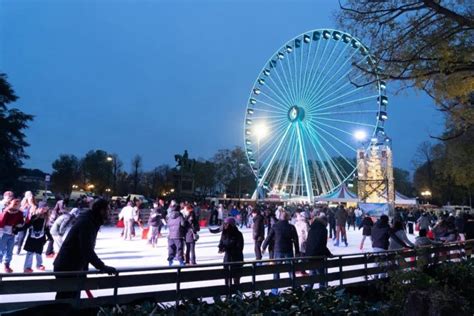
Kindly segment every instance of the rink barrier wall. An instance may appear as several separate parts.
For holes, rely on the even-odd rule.
[[[11,274],[0,274],[0,312],[16,310],[51,304],[65,303],[77,308],[83,308],[130,303],[134,301],[147,299],[159,302],[174,302],[178,304],[182,299],[203,298],[230,295],[237,292],[250,293],[276,288],[294,288],[312,283],[317,284],[322,281],[330,282],[330,286],[343,286],[356,283],[367,283],[373,281],[376,275],[392,270],[406,270],[414,268],[421,257],[430,264],[459,261],[471,257],[474,244],[474,239],[469,241],[446,244],[442,246],[418,248],[409,250],[337,255],[330,258],[312,257],[285,259],[253,261],[225,264],[205,264],[186,266],[158,267],[127,269],[121,269],[112,277],[96,271],[71,273],[65,272],[30,274],[15,273]],[[106,293],[95,293],[93,298],[55,300],[42,300],[32,301],[30,297],[18,298],[17,294],[43,294],[61,291],[80,291],[106,290]],[[327,275],[318,275],[296,276],[296,271],[313,270],[321,267],[327,269]],[[237,272],[241,277],[241,285],[225,285],[225,279],[234,276]],[[124,288],[129,290],[136,286],[135,293],[120,293]],[[284,273],[278,281],[273,279],[273,273]],[[206,281],[222,281],[217,284],[205,285]],[[9,301],[8,295],[16,295],[15,301]],[[56,279],[55,276],[70,276],[71,278]]]

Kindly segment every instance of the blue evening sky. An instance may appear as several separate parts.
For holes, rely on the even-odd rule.
[[[128,171],[133,155],[139,154],[143,157],[144,169],[149,170],[160,164],[173,162],[173,155],[187,149],[192,157],[210,158],[218,149],[243,146],[243,120],[249,92],[258,73],[265,62],[282,44],[296,35],[312,29],[335,27],[333,12],[338,9],[337,1],[309,1],[217,0],[213,1],[65,0],[0,0],[0,72],[5,72],[20,99],[15,106],[36,116],[26,134],[30,146],[27,151],[31,158],[25,166],[51,171],[51,164],[61,153],[83,156],[89,149],[101,149],[118,154]],[[412,169],[411,161],[418,144],[442,130],[443,120],[430,98],[412,91],[394,96],[395,87],[389,83],[389,120],[386,125],[388,133],[393,139],[395,166]]]

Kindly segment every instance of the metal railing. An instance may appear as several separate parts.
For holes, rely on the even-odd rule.
[[[65,272],[30,274],[0,274],[0,312],[25,308],[54,303],[66,303],[78,308],[84,308],[108,305],[124,304],[139,300],[151,300],[157,302],[174,302],[178,304],[182,299],[203,298],[211,298],[240,292],[249,293],[276,288],[294,288],[328,281],[330,285],[344,286],[351,283],[368,282],[378,275],[394,269],[412,269],[419,263],[418,259],[422,257],[426,264],[434,264],[447,261],[458,261],[471,256],[474,244],[474,240],[437,246],[399,251],[337,255],[331,258],[313,257],[239,262],[224,264],[206,264],[183,266],[122,269],[112,276],[105,275],[96,271],[86,272]],[[93,291],[95,297],[54,300],[54,292],[77,292],[86,290]],[[298,275],[299,271],[312,271],[321,268],[327,273],[320,275]],[[275,273],[288,273],[288,277],[279,279],[272,278]],[[241,278],[241,284],[234,284],[230,281],[237,276]]]

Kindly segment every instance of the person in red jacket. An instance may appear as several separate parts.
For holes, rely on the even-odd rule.
[[[0,222],[0,227],[3,227],[3,234],[0,241],[0,263],[5,257],[4,264],[4,269],[6,273],[12,273],[13,271],[10,267],[10,263],[12,258],[14,243],[15,236],[22,224],[24,223],[23,214],[19,209],[20,207],[20,199],[13,199],[9,204],[4,210]]]

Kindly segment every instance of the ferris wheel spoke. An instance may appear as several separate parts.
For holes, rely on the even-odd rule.
[[[279,109],[283,110],[287,108],[287,106],[281,103],[270,96],[264,92],[262,90],[261,94],[272,101],[273,102],[278,105],[279,105]]]
[[[254,109],[258,112],[264,112],[278,114],[287,114],[287,113],[281,110],[280,111],[268,110],[270,109],[257,108],[259,109]],[[263,103],[267,105],[268,105],[268,104],[261,101],[258,102]]]
[[[318,133],[313,130],[312,131],[308,131],[308,139],[311,145],[312,145],[317,157],[321,163],[321,168],[317,168],[316,170],[317,178],[320,179],[320,183],[321,189],[324,185],[324,192],[328,191],[328,188],[326,186],[326,182],[328,185],[330,181],[332,181],[328,171],[325,165],[324,164],[324,160],[326,160],[322,158],[320,154],[320,150],[316,144],[317,143],[319,143],[318,138],[319,137]]]
[[[335,162],[333,161],[333,157],[331,157],[327,151],[318,140],[319,138],[323,138],[320,134],[313,130],[315,134],[316,134],[320,137],[314,138],[316,139],[320,149],[325,156],[330,168],[332,173],[336,178],[339,184],[340,183],[342,182],[341,178],[339,177],[339,173],[343,174],[342,173],[342,172]],[[334,187],[334,184],[333,179],[329,174],[326,167],[326,173],[328,181],[332,183],[332,187]],[[314,148],[317,149],[317,147]]]
[[[325,49],[322,55],[320,59],[325,59],[325,62],[323,67],[319,72],[317,79],[309,86],[305,94],[305,100],[307,100],[309,95],[313,93],[314,89],[321,84],[321,80],[326,71],[326,68],[334,53],[335,47],[336,49],[336,45],[333,45],[332,49],[328,56],[324,56]],[[328,39],[327,43],[331,42]],[[318,67],[319,69],[319,64]]]
[[[305,91],[303,95],[303,97],[306,101],[307,95],[311,89],[311,87],[317,75],[319,79],[320,74],[317,70],[320,69],[321,62],[323,58],[322,58],[325,54],[329,41],[326,41],[323,51],[318,59],[318,64],[316,68],[316,73],[312,76],[307,87],[305,87]],[[316,55],[315,58],[316,60]],[[319,46],[318,47],[319,49]],[[314,63],[313,64],[314,66]]]
[[[263,166],[266,162],[268,157],[266,156],[270,156],[269,153],[271,153],[272,148],[277,144],[280,139],[280,137],[284,135],[284,130],[280,130],[275,134],[275,138],[269,143],[261,146],[259,156],[264,158],[263,159],[262,164]]]
[[[290,106],[292,105],[286,100],[286,99],[281,96],[280,95],[280,94],[275,92],[271,87],[267,85],[266,88],[271,91],[273,95],[280,100],[281,104],[283,104],[289,107]]]
[[[341,111],[323,112],[317,112],[317,114],[318,116],[323,115],[335,115],[352,114],[371,113],[376,113],[380,111],[376,110],[356,110],[354,111]]]
[[[306,86],[306,82],[308,75],[308,65],[311,58],[312,46],[313,42],[312,40],[308,46],[307,44],[308,49],[307,50],[307,56],[305,66],[303,73],[301,88],[300,93],[301,91],[301,98],[303,101],[303,98],[304,90]],[[313,59],[313,64],[314,62],[314,57]],[[319,45],[319,42],[318,43]]]
[[[297,98],[296,93],[297,95],[297,90],[295,86],[295,81],[291,71],[291,67],[289,59],[291,58],[285,58],[290,80],[290,90],[291,90],[293,95],[293,99],[295,103],[297,102]]]
[[[362,71],[356,77],[349,80],[345,84],[334,91],[326,95],[322,94],[326,91],[332,91],[332,89],[338,85],[340,81],[349,78],[349,74],[354,70],[350,68],[342,75],[340,75],[336,81],[332,82],[332,78],[337,74],[334,74],[331,78],[326,81],[326,86],[319,90],[319,92],[314,94],[310,101],[312,103],[317,104],[322,102],[339,91],[343,88],[347,87],[349,85],[353,85],[353,81],[354,82],[365,75]],[[356,63],[357,64],[366,59],[363,59]],[[328,88],[327,86],[330,82],[331,84]],[[365,88],[362,84],[360,88]]]
[[[274,104],[273,104],[260,100],[259,99],[257,104],[259,104],[260,103],[272,108],[279,111],[273,111],[274,113],[279,113],[286,114],[287,112],[280,107],[282,106],[278,106]],[[268,112],[273,110],[259,108],[255,108],[255,111],[266,111]]]
[[[354,50],[354,52],[347,58],[346,58],[344,62],[341,62],[339,67],[336,72],[331,72],[332,68],[327,71],[324,78],[321,80],[322,84],[321,86],[314,89],[312,94],[308,97],[310,102],[314,102],[315,98],[317,100],[324,92],[330,90],[330,88],[326,89],[329,84],[331,84],[331,88],[334,86],[333,79],[347,64],[351,60],[353,56],[358,50]],[[335,62],[334,61],[333,66],[337,64],[342,54],[350,45],[346,45],[344,50],[342,50]],[[352,70],[350,67],[349,70],[343,75],[339,77],[338,81],[346,77]],[[358,64],[366,58],[363,58],[355,64]],[[329,74],[332,74],[330,78],[326,79]]]
[[[252,120],[254,121],[261,120],[263,121],[269,119],[276,119],[287,120],[281,115],[277,115],[279,116],[273,115],[269,115],[267,116],[252,116]]]
[[[317,58],[321,41],[322,40],[319,40],[317,46],[316,51],[313,56],[311,65],[310,70],[304,84],[303,88],[303,92],[302,97],[304,101],[307,88],[309,84],[312,80],[314,78],[313,73],[314,66],[315,62],[318,58]],[[308,60],[310,59],[310,55],[309,55]],[[312,52],[310,50],[309,54]]]
[[[278,68],[274,68],[274,72],[276,75],[280,83],[282,88],[285,92],[286,98],[288,99],[289,103],[293,104],[294,102],[294,100],[292,98],[291,92],[289,89],[288,85],[284,83],[280,76],[279,70]],[[286,82],[286,75],[284,78]],[[283,70],[282,71],[283,73]],[[271,78],[271,75],[270,76]]]
[[[348,148],[355,152],[357,152],[357,150],[355,148],[343,141],[339,138],[330,133],[318,126],[314,124],[312,125],[317,129],[322,131],[326,134],[330,136],[334,139]],[[321,134],[318,134],[323,138],[325,137]]]
[[[292,104],[292,103],[288,97],[289,97],[289,95],[285,88],[285,87],[282,83],[282,86],[281,86],[274,81],[272,76],[270,74],[269,78],[274,87],[275,87],[280,94],[283,99],[284,99],[286,104]],[[278,75],[277,73],[277,78],[279,79]],[[284,90],[286,91],[282,91],[282,89]],[[280,82],[281,84],[281,79]]]
[[[265,169],[261,179],[259,179],[259,186],[261,186],[265,179],[267,175],[273,164],[275,158],[280,149],[282,144],[285,139],[287,134],[290,129],[291,125],[291,122],[286,129],[284,134],[280,140],[280,141],[273,154],[271,157],[267,167]]]
[[[302,98],[302,93],[303,75],[304,77],[303,68],[303,64],[304,48],[308,46],[309,45],[303,45],[300,50],[300,68],[299,66],[300,74],[298,78],[299,80],[298,98],[298,102],[301,102]]]
[[[318,121],[317,125],[322,125],[329,128],[333,129],[346,134],[352,137],[353,137],[353,134],[347,131],[331,125],[326,124],[322,122]]]
[[[330,163],[334,164],[335,170],[337,170],[341,176],[343,180],[347,178],[347,177],[351,174],[344,171],[344,167],[343,167],[336,163],[336,160],[332,157],[329,154],[324,147],[320,142],[318,142],[322,151],[324,151],[326,155],[327,159]],[[320,139],[321,139],[339,155],[349,166],[352,170],[355,170],[356,166],[349,160],[338,150],[323,136],[319,133]],[[338,175],[339,183],[343,182]]]
[[[319,91],[324,91],[323,87],[327,85],[332,78],[342,69],[347,62],[347,58],[344,63],[344,61],[341,57],[346,50],[348,46],[346,45],[339,53],[339,54],[334,60],[331,65],[329,69],[324,72],[317,85],[318,86],[314,86],[312,90],[309,94],[307,98],[311,100],[321,92]],[[336,64],[340,66],[336,72],[332,72],[332,70]],[[331,79],[326,79],[331,75]],[[332,53],[330,57],[331,59],[333,53]],[[335,45],[333,49],[335,49],[336,45]]]
[[[296,124],[297,128],[296,127],[297,132],[299,141],[299,149],[301,160],[304,178],[308,196],[312,201],[313,195],[313,188],[311,182],[311,180],[308,175],[309,175],[307,168],[307,158],[306,151],[304,147],[300,129],[300,124],[299,122]]]
[[[361,90],[365,88],[361,87],[358,87],[343,94],[339,94],[335,97],[322,103],[316,104],[318,105],[313,108],[313,112],[317,112],[322,110],[320,109],[324,109],[331,105],[331,103],[335,101],[354,94],[359,92]]]
[[[376,128],[376,125],[366,123],[350,121],[346,120],[336,119],[321,117],[317,119],[323,120],[337,122],[350,124],[354,125],[363,126],[369,127]]]
[[[322,107],[319,111],[325,110],[336,107],[353,103],[361,102],[362,101],[373,100],[379,96],[377,95],[373,95],[369,96],[361,98],[348,101],[334,104],[330,106]],[[314,112],[317,113],[317,111]]]

